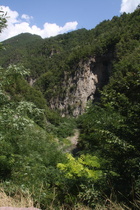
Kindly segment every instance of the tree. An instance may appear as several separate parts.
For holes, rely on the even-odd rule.
[[[140,9],[140,4],[139,4],[136,9],[136,10]]]
[[[6,29],[7,24],[6,26],[7,20],[7,14],[3,11],[2,10],[0,7],[0,34],[5,27]]]

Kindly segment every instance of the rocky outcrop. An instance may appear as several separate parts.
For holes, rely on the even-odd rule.
[[[34,86],[33,85],[36,81],[36,79],[30,78],[28,78],[28,83],[29,81],[30,86]]]
[[[111,69],[111,58],[108,54],[108,56],[100,57],[92,57],[85,61],[81,60],[76,68],[72,71],[71,75],[70,76],[68,72],[65,72],[64,79],[62,85],[62,90],[60,94],[55,97],[51,98],[50,103],[50,107],[53,109],[59,109],[63,117],[64,116],[68,115],[72,115],[75,117],[83,113],[84,112],[88,101],[94,101],[98,100],[99,96],[99,94],[98,89],[102,89],[103,86],[108,82]]]

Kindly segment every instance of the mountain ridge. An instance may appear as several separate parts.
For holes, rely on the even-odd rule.
[[[83,113],[86,107],[87,102],[90,100],[98,101],[100,93],[104,85],[108,83],[110,75],[112,75],[113,68],[113,63],[118,61],[122,55],[123,51],[122,47],[128,52],[134,48],[139,44],[137,34],[139,34],[138,30],[139,16],[140,10],[136,10],[133,14],[123,14],[119,17],[115,16],[110,20],[106,20],[97,25],[94,29],[89,30],[81,29],[65,34],[58,35],[54,37],[43,39],[36,35],[32,35],[28,33],[22,34],[3,42],[6,49],[0,53],[0,61],[5,68],[10,63],[16,64],[21,62],[25,67],[30,69],[31,73],[28,81],[36,88],[42,92],[47,103],[51,108],[60,110],[61,115],[71,115],[76,116]],[[93,84],[93,78],[86,83],[86,79],[84,67],[85,63],[90,63],[91,58],[95,60],[86,68],[89,68],[89,78],[95,71],[96,82]],[[77,86],[80,82],[78,76],[78,73],[83,80],[85,85],[84,90],[85,100],[80,92],[81,86]],[[92,84],[90,92],[88,90],[89,84]],[[11,42],[8,49],[6,45]],[[136,23],[134,27],[133,21]]]

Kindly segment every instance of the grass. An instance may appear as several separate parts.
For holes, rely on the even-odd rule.
[[[31,195],[27,194],[29,195],[23,195],[23,193],[19,193],[19,192],[13,196],[12,197],[7,195],[1,187],[0,189],[0,207],[15,207],[22,208],[20,207],[25,208],[32,207],[32,208],[34,207],[32,197],[31,199]],[[58,206],[59,210],[69,210],[67,209],[71,210],[89,210],[91,209],[87,207],[79,204],[78,204],[73,208],[71,209],[71,207],[66,205],[64,205],[60,207],[59,208]],[[52,205],[45,210],[55,210],[56,208]]]
[[[19,192],[12,197],[8,196],[1,187],[0,190],[0,207],[5,207],[3,206],[10,207],[33,207],[33,201],[30,195],[26,195],[25,197],[22,193],[19,193]]]
[[[107,198],[106,203],[104,206],[98,205],[96,206],[95,210],[131,210],[131,209],[123,204],[120,204],[113,202],[109,199],[108,200]]]
[[[0,207],[11,207],[26,208],[30,207],[35,208],[34,203],[32,198],[30,194],[28,194],[24,195],[23,193],[18,191],[17,193],[11,196],[7,195],[4,191],[3,188],[0,188]],[[104,205],[96,205],[95,210],[130,210],[132,209],[128,207],[123,204],[116,203],[111,201],[110,199],[106,199]],[[65,204],[61,206],[56,207],[56,205],[54,208],[53,204],[46,208],[46,210],[57,210],[55,209],[64,210],[92,210],[91,208],[82,204],[78,203],[73,207],[69,206],[70,205]],[[135,207],[135,209],[139,209],[139,206],[140,202],[137,201],[135,204],[133,204]],[[35,207],[38,208],[39,208],[39,206]]]

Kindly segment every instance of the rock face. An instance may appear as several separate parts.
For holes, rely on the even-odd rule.
[[[109,73],[111,70],[111,62],[109,56],[105,56],[107,57],[98,58],[92,57],[85,61],[80,61],[77,67],[75,67],[74,71],[69,76],[68,72],[65,72],[64,79],[62,84],[62,88],[63,90],[60,95],[56,96],[58,97],[53,97],[50,101],[50,107],[53,109],[59,109],[61,113],[62,116],[71,115],[75,117],[83,113],[84,113],[86,106],[88,101],[94,101],[98,100],[99,96],[98,89],[102,89],[102,87],[106,84],[107,84],[109,77]]]

